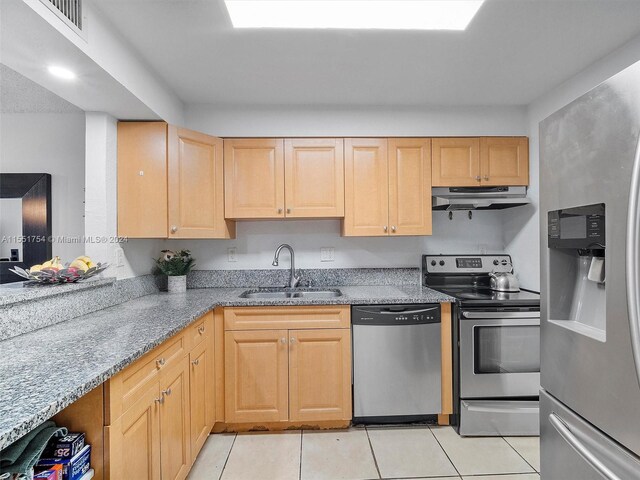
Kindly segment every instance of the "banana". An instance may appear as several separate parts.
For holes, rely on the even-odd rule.
[[[35,264],[37,265],[33,265],[29,270],[30,273],[38,272],[44,268],[43,265],[39,264]]]
[[[69,266],[69,267],[73,267],[84,272],[85,272],[90,268],[87,263],[81,260],[77,259],[76,258]]]

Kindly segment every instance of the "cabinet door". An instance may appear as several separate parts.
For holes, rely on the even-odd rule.
[[[529,184],[529,152],[528,139],[524,137],[485,137],[480,139],[481,173],[482,179],[481,184],[488,186],[500,186],[504,185],[525,186]]]
[[[343,236],[388,236],[389,195],[389,185],[387,147],[387,139],[345,139],[345,215],[342,232]]]
[[[224,139],[225,200],[225,218],[284,218],[284,170],[283,139]]]
[[[107,478],[114,479],[133,478],[143,480],[159,480],[161,476],[161,460],[160,419],[161,400],[158,383],[154,383],[127,411],[109,426],[105,427],[107,454],[106,469],[108,473]]]
[[[290,421],[299,421],[351,420],[351,348],[350,329],[324,329],[320,330],[289,330],[290,354],[290,397]]]
[[[288,417],[288,349],[287,330],[263,330],[259,331],[225,331],[225,421],[229,423],[250,422],[269,422],[286,421]]]
[[[480,186],[480,142],[478,138],[434,138],[432,141],[432,171],[433,175],[432,186]]]
[[[214,392],[213,377],[208,369],[208,364],[213,353],[208,349],[208,341],[203,341],[196,346],[191,352],[189,356],[190,366],[189,387],[190,393],[190,445],[192,461],[194,461],[200,450],[204,444],[213,426],[210,411],[212,396]]]
[[[117,193],[118,215],[118,235],[133,238],[167,238],[167,124],[163,122],[118,122],[117,154]]]
[[[297,218],[344,217],[344,162],[343,153],[344,147],[342,139],[285,139],[285,193],[286,217]]]
[[[226,222],[224,216],[224,208],[223,143],[221,139],[186,129],[169,126],[168,135],[168,192],[169,238],[233,238],[235,234],[234,222]]]
[[[180,362],[170,369],[162,373],[160,377],[160,393],[163,399],[160,410],[161,460],[162,480],[173,480],[186,478],[191,465],[190,442],[189,367],[189,357],[185,356]]]
[[[431,139],[407,139],[389,139],[389,222],[391,235],[430,235],[432,230],[431,171]]]

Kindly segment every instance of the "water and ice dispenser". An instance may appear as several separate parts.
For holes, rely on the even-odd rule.
[[[549,321],[602,341],[606,341],[606,274],[605,203],[563,209],[548,212],[549,282]]]

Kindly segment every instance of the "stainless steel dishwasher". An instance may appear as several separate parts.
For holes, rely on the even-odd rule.
[[[441,410],[441,317],[439,304],[409,304],[405,305],[387,305],[353,306],[352,311],[354,423],[396,423],[433,420]]]

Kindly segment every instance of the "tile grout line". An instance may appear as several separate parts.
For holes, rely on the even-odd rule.
[[[303,437],[304,431],[302,428],[300,431],[300,446],[299,467],[299,480],[303,479],[302,478],[302,465],[303,457],[302,459],[303,453]]]
[[[532,465],[528,461],[505,437],[500,437],[523,459],[524,462],[532,468],[534,472],[539,474],[540,472]]]
[[[234,435],[233,441],[224,462],[223,467],[217,480],[221,480],[227,465],[230,456],[236,440],[238,435],[236,432]]]
[[[373,448],[371,440],[369,436],[368,428],[366,427],[364,428],[367,438],[373,458],[375,467],[377,471],[378,475],[378,478],[381,479],[383,478],[380,471],[375,453],[374,449]]]
[[[445,455],[457,473],[460,478],[462,478],[462,474],[459,471],[455,464],[450,457],[446,450],[442,445],[435,434],[434,434],[433,430],[431,426],[429,426],[429,430]],[[447,428],[451,428],[453,427],[449,427]]]

